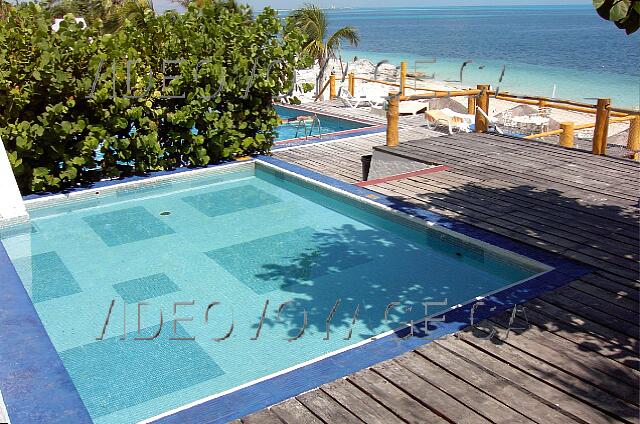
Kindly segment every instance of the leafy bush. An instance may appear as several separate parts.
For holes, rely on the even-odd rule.
[[[614,22],[617,27],[621,29],[624,29],[627,35],[632,34],[640,28],[640,0],[593,0],[593,4],[598,14],[603,18]]]
[[[0,133],[22,192],[57,190],[94,179],[186,166],[201,166],[236,156],[268,151],[274,139],[277,116],[272,105],[273,97],[291,88],[301,37],[295,30],[284,35],[276,12],[268,8],[254,18],[249,8],[231,6],[233,2],[205,1],[181,14],[171,12],[158,16],[149,10],[134,24],[128,21],[114,34],[104,34],[99,22],[83,29],[68,14],[57,33],[51,30],[52,17],[37,4],[32,3],[11,8],[5,21],[0,22],[0,61]]]

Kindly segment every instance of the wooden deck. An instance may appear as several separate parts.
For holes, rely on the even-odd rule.
[[[368,422],[372,423],[419,422],[584,423],[639,422],[639,377],[638,336],[639,276],[638,272],[640,168],[637,163],[593,155],[540,143],[487,135],[424,137],[433,136],[414,118],[403,119],[401,123],[401,145],[393,151],[447,165],[449,170],[367,187],[385,195],[401,198],[436,212],[591,265],[597,271],[553,292],[547,293],[526,304],[530,329],[510,335],[506,341],[478,339],[484,333],[465,331],[328,384],[242,419],[243,423],[333,423]],[[361,179],[360,156],[383,144],[384,134],[278,151],[274,156],[351,183]],[[483,323],[504,330],[507,321],[504,315]],[[325,104],[319,107],[339,114],[344,111]]]

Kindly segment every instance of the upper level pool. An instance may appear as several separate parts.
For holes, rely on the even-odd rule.
[[[352,135],[359,130],[363,130],[376,127],[375,124],[359,120],[345,118],[316,113],[307,109],[288,105],[275,105],[276,112],[283,122],[277,129],[276,144],[281,144],[310,139],[321,140],[331,138],[342,135]]]

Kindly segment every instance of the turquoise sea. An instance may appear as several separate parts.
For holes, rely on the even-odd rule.
[[[356,49],[345,48],[342,55],[344,60],[367,57],[374,61],[386,60],[397,65],[403,60],[408,60],[410,70],[416,69],[439,80],[459,80],[460,67],[464,61],[473,60],[463,72],[463,84],[487,83],[513,93],[550,96],[554,95],[554,83],[556,97],[585,101],[600,97],[611,97],[614,105],[640,108],[640,31],[629,37],[613,24],[600,18],[590,4],[580,5],[508,6],[456,6],[397,8],[342,9],[328,10],[330,31],[346,25],[356,26],[361,35],[361,43]],[[156,0],[156,8],[160,11],[178,6],[168,0]],[[435,60],[436,64],[414,63]],[[289,12],[281,11],[283,18]]]
[[[345,25],[355,25],[361,34],[361,42],[357,49],[348,48],[343,51],[343,60],[366,57],[376,61],[387,60],[395,65],[407,59],[410,71],[416,69],[438,80],[459,80],[460,68],[464,61],[471,60],[463,72],[463,84],[489,83],[514,93],[551,96],[556,84],[556,97],[587,101],[599,97],[611,97],[615,106],[640,107],[640,34],[626,35],[611,23],[603,20],[596,14],[590,4],[566,6],[499,6],[359,9],[328,11],[332,30]],[[415,63],[435,60],[435,63]],[[500,82],[503,66],[504,74]]]

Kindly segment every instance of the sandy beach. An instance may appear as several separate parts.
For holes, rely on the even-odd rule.
[[[400,84],[400,64],[383,63],[377,64],[366,58],[355,58],[350,61],[331,60],[326,71],[326,79],[332,72],[336,75],[338,93],[348,89],[348,74],[353,72],[356,77],[389,83]],[[425,94],[422,90],[417,91],[412,88],[429,89],[440,91],[451,91],[467,88],[475,88],[468,85],[431,79],[421,74],[416,76],[408,72],[406,95]],[[595,122],[595,114],[555,109],[551,109],[549,129],[554,130],[560,128],[560,122],[573,122],[577,125]],[[490,116],[497,118],[499,123],[502,114],[509,110],[513,116],[527,115],[536,112],[536,107],[519,104],[505,100],[491,98],[489,105]],[[610,123],[608,143],[612,148],[611,154],[622,155],[627,153],[626,146],[628,135],[629,123]],[[460,113],[467,113],[467,100],[461,96],[429,102],[432,109],[438,109],[446,107]],[[370,89],[377,91],[394,91],[394,86],[356,80],[356,93]],[[576,130],[576,147],[590,149],[594,129]],[[297,71],[296,84],[309,83],[314,84],[320,69],[316,67],[309,69]],[[558,136],[554,136],[543,139],[551,143],[558,143]],[[313,97],[310,93],[303,101],[313,101]],[[323,95],[323,99],[328,99],[328,89]]]

